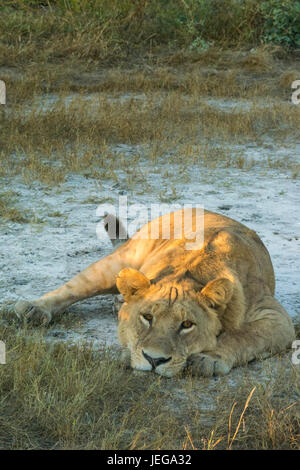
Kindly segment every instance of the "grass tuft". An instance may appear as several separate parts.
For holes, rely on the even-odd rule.
[[[125,369],[119,365],[115,353],[108,349],[95,351],[92,343],[73,344],[63,342],[49,343],[45,337],[47,330],[42,328],[35,329],[15,325],[3,311],[0,320],[0,337],[6,344],[6,364],[0,366],[0,448],[11,449],[226,449],[299,449],[299,426],[300,422],[299,405],[299,369],[290,366],[285,358],[278,357],[276,362],[265,362],[262,372],[263,380],[254,377],[243,367],[232,381],[225,377],[212,383],[209,379],[198,379],[188,376],[170,379],[161,378],[153,374],[137,372]]]

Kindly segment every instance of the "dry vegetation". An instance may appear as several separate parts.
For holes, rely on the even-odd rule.
[[[14,222],[26,222],[27,220],[22,213],[17,207],[14,207],[14,196],[12,192],[2,192],[4,193],[0,193],[0,217],[4,220],[10,220]]]
[[[99,178],[113,173],[114,169],[123,166],[126,172],[133,165],[114,151],[116,144],[138,145],[133,164],[145,158],[150,165],[170,155],[169,163],[193,162],[212,167],[219,166],[243,168],[254,164],[227,146],[237,144],[260,144],[268,139],[284,145],[294,144],[300,128],[300,107],[290,106],[291,84],[297,76],[300,61],[277,44],[259,44],[258,37],[262,31],[260,5],[256,0],[245,2],[242,9],[235,0],[227,0],[222,9],[214,1],[214,29],[204,0],[178,3],[175,10],[170,3],[165,12],[154,2],[111,2],[109,9],[107,2],[95,2],[94,15],[84,2],[49,2],[49,6],[39,6],[39,2],[19,1],[16,8],[2,7],[0,18],[0,77],[7,84],[7,106],[1,110],[0,172],[2,176],[21,174],[26,184],[33,177],[48,185],[56,185],[64,181],[67,174],[85,172],[88,177]],[[293,178],[298,176],[299,167],[293,159],[282,162],[271,159],[265,165],[287,169]],[[206,100],[239,100],[236,106],[225,109]],[[203,25],[202,38],[205,44],[197,47],[199,4]],[[185,18],[183,26],[177,18]]]
[[[3,311],[0,326],[0,336],[5,341],[7,350],[7,364],[0,367],[0,448],[29,449],[203,449],[300,449],[299,370],[284,358],[276,357],[276,365],[265,364],[262,369],[264,380],[254,380],[246,368],[240,369],[234,380],[229,377],[217,379],[212,384],[210,379],[197,380],[187,374],[170,380],[147,373],[147,381],[144,374],[123,369],[109,350],[93,352],[92,343],[76,346],[66,343],[48,343],[44,338],[45,330],[16,325],[6,320]],[[214,400],[214,406],[210,406],[212,396]]]
[[[292,143],[299,132],[300,124],[300,108],[283,101],[276,101],[270,93],[266,79],[260,84],[245,86],[235,69],[206,76],[201,71],[193,70],[184,74],[179,71],[176,79],[176,70],[160,69],[152,73],[160,77],[161,89],[141,72],[132,75],[132,71],[109,71],[109,79],[98,86],[99,92],[95,92],[95,85],[91,86],[94,92],[88,94],[84,91],[70,95],[70,91],[61,91],[57,94],[45,95],[35,94],[26,100],[26,85],[19,89],[17,83],[10,87],[8,81],[8,89],[12,91],[12,102],[6,107],[1,126],[2,137],[0,147],[2,164],[0,173],[5,176],[21,173],[25,182],[30,181],[32,176],[47,184],[54,185],[63,182],[66,174],[84,172],[96,178],[120,166],[129,167],[129,162],[113,150],[115,145],[120,143],[138,147],[134,162],[147,159],[150,164],[165,160],[163,155],[170,154],[173,163],[188,161],[210,166],[243,167],[247,162],[234,154],[234,150],[228,151],[228,145],[241,144],[261,144],[266,138],[281,144]],[[211,97],[229,99],[237,98],[246,100],[244,107],[240,101],[228,109],[218,108],[215,104],[204,100]],[[294,160],[277,163],[297,175],[298,167]],[[128,83],[126,96],[120,96],[121,90],[125,92]],[[24,94],[22,105],[21,90]],[[18,96],[13,96],[15,88]],[[272,166],[276,167],[276,162],[272,161]]]
[[[231,14],[234,0],[226,1],[226,8],[212,17],[219,23],[212,25],[208,14],[202,49],[195,42],[197,29],[180,28],[174,19],[165,30],[160,21],[167,21],[162,12],[154,23],[150,1],[132,2],[142,7],[131,10],[118,11],[118,1],[110,1],[111,17],[102,22],[88,12],[58,11],[55,6],[37,6],[38,2],[15,2],[19,7],[2,9],[0,13],[0,79],[7,83],[7,105],[0,109],[0,176],[3,181],[20,174],[26,186],[38,179],[45,186],[59,186],[69,174],[79,173],[100,182],[104,178],[116,178],[115,170],[122,167],[132,188],[147,184],[147,177],[139,167],[142,162],[151,167],[159,163],[177,164],[246,169],[251,165],[264,165],[266,170],[280,168],[293,178],[299,177],[299,165],[292,159],[249,162],[240,151],[233,150],[235,144],[263,145],[267,141],[277,145],[293,145],[299,140],[300,122],[300,106],[290,106],[291,82],[299,78],[300,59],[280,46],[262,45],[259,40],[261,19],[258,0],[249,1],[245,11]],[[70,449],[300,449],[299,368],[292,366],[286,358],[277,357],[271,368],[264,364],[261,383],[254,380],[246,368],[240,370],[232,384],[231,376],[214,381],[193,379],[189,375],[169,380],[121,369],[110,350],[94,352],[90,343],[81,347],[63,343],[51,344],[45,340],[44,329],[35,330],[8,322],[3,314],[0,318],[0,338],[6,342],[7,364],[0,367],[0,448],[27,449],[45,448]],[[17,205],[18,193],[2,189],[0,193],[0,219],[19,223],[31,222],[35,217]],[[212,103],[212,99],[239,100],[236,105],[225,109]],[[135,149],[130,155],[116,151],[116,144],[126,144]],[[212,393],[215,398],[215,408],[206,406]],[[179,2],[185,12],[185,2]]]

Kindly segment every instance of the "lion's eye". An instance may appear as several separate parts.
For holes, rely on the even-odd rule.
[[[195,324],[191,321],[187,320],[183,322],[182,322],[181,326],[183,329],[187,329],[192,327]]]
[[[152,322],[153,318],[153,316],[152,315],[147,313],[148,314],[143,314],[143,318],[145,319],[150,323]]]

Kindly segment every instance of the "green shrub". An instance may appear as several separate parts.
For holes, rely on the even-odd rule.
[[[264,19],[263,41],[277,43],[290,47],[300,48],[300,0],[270,0],[262,2],[261,9]]]

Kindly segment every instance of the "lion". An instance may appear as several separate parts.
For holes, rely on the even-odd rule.
[[[256,233],[242,224],[226,216],[200,209],[182,209],[173,213],[164,215],[148,223],[106,257],[89,266],[61,287],[33,301],[18,301],[15,307],[16,315],[34,321],[51,321],[53,315],[78,301],[97,295],[121,293],[124,300],[118,314],[118,336],[122,351],[121,358],[126,365],[135,369],[154,372],[165,377],[173,377],[188,368],[195,375],[207,377],[228,374],[233,367],[244,365],[253,360],[266,358],[289,348],[296,335],[291,318],[279,302],[274,298],[275,284],[274,271],[268,251]],[[192,231],[179,237],[174,235],[177,228],[176,224],[186,216],[191,216],[193,228],[196,224],[195,238],[200,241],[193,250],[187,247]],[[171,236],[165,238],[164,229],[168,224]],[[156,237],[151,237],[152,229],[159,227]],[[202,215],[203,223],[200,228],[196,223]]]

